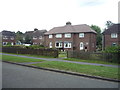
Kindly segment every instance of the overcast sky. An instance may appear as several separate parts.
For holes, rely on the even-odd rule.
[[[85,24],[92,25],[90,24],[97,25],[102,29],[106,28],[105,27],[105,22],[108,20],[112,21],[114,23],[118,23],[118,1],[120,0],[0,0],[0,31],[4,30],[15,31],[15,32],[19,30],[20,31],[24,32],[27,31],[31,31],[35,29],[33,28],[37,28],[40,30],[45,29],[49,31],[51,28],[59,26],[63,26],[65,25],[67,21],[69,21],[73,24],[71,25]]]

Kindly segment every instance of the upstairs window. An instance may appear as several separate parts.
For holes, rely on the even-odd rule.
[[[49,35],[49,38],[52,38],[53,36],[54,35]]]
[[[71,34],[65,34],[65,38],[71,38]]]
[[[11,40],[14,40],[14,37],[11,37]]]
[[[34,40],[38,39],[36,38],[38,37],[33,37]]]
[[[3,39],[8,39],[7,36],[4,36]]]
[[[56,34],[56,38],[62,38],[62,34]]]
[[[79,33],[79,38],[84,38],[84,33]]]
[[[111,36],[111,38],[117,38],[117,33],[112,33]]]

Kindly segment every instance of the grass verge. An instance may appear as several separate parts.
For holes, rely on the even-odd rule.
[[[106,77],[107,78],[118,79],[118,68],[108,67],[101,66],[87,65],[78,64],[65,62],[53,61],[46,61],[46,62],[35,64],[31,64],[39,67],[52,68],[62,70],[70,71],[75,72],[86,74],[96,76]]]
[[[2,60],[5,61],[18,62],[22,62],[20,63],[25,62],[40,62],[45,61],[40,59],[35,59],[22,57],[12,56],[6,55],[2,55]]]
[[[66,59],[62,59],[65,60],[72,61],[81,62],[94,63],[102,64],[115,65],[120,65],[120,64],[107,62],[105,61],[92,60],[84,60],[73,58],[64,58]]]

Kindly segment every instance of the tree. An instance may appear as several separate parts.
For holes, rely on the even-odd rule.
[[[17,31],[16,34],[16,40],[18,44],[18,42],[23,43],[24,42],[23,39],[23,33],[19,31]]]
[[[97,43],[97,48],[100,48],[101,50],[102,46],[102,36],[100,27],[96,25],[91,25],[90,27],[97,32],[97,41],[96,45]]]
[[[32,40],[29,35],[26,35],[25,39],[25,43],[28,44],[32,44]]]

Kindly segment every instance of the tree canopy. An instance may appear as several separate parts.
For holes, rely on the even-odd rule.
[[[90,27],[97,32],[97,47],[101,49],[102,47],[102,39],[101,28],[99,26],[95,25],[91,25]]]

